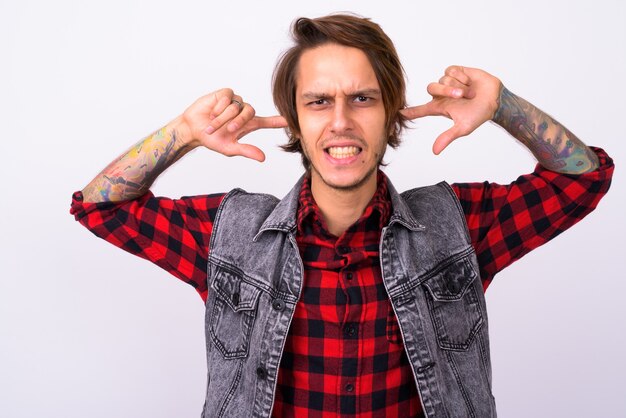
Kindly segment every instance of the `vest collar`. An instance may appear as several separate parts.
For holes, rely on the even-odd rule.
[[[262,233],[270,230],[288,233],[296,230],[296,216],[298,207],[299,193],[305,176],[303,174],[287,195],[279,202],[266,219],[259,230],[254,239],[255,242]]]
[[[411,231],[420,231],[425,229],[425,226],[416,220],[412,211],[390,181],[388,179],[388,189],[392,205],[392,212],[388,227],[396,223],[404,226]]]
[[[254,238],[255,242],[262,233],[270,230],[288,233],[296,230],[296,216],[298,208],[299,195],[304,177],[304,174],[296,183],[289,193],[279,202],[266,219]],[[414,217],[412,212],[390,181],[388,179],[388,191],[391,199],[392,207],[392,213],[389,222],[389,226],[397,223],[413,231],[425,230],[425,226],[419,223]]]

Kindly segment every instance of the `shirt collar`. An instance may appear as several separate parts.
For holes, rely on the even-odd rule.
[[[312,194],[310,180],[310,175],[306,175],[303,180],[298,199],[298,207],[296,223],[298,233],[303,234],[305,226],[309,224],[327,234],[328,234],[323,218]],[[385,174],[381,170],[377,170],[377,188],[372,198],[357,223],[370,216],[376,211],[378,215],[379,230],[388,224],[391,210],[391,202],[388,190],[388,180]]]
[[[307,176],[302,176],[296,183],[290,192],[279,202],[260,228],[254,239],[256,241],[262,233],[270,231],[279,231],[287,233],[296,231],[297,223],[297,218],[302,205],[299,204],[303,184]],[[389,208],[392,212],[388,220],[388,226],[397,223],[411,230],[421,230],[425,228],[414,217],[411,210],[392,185],[383,173],[384,181],[378,181],[378,187],[385,187],[390,198],[390,206]],[[381,215],[381,222],[386,217]]]

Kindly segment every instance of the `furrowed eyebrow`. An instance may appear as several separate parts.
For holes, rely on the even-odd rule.
[[[381,91],[378,89],[363,89],[365,90],[360,90],[352,92],[346,95],[349,97],[366,96],[381,96]],[[328,99],[332,97],[325,93],[310,92],[306,92],[301,95],[301,97],[306,100],[311,100]]]
[[[306,100],[310,100],[327,99],[331,97],[328,94],[311,92],[305,92],[307,93],[303,93],[301,97]]]
[[[348,96],[352,97],[359,96],[380,96],[382,92],[378,89],[366,89],[364,90],[360,90],[349,94]]]

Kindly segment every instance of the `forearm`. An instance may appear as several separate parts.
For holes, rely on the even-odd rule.
[[[500,91],[497,110],[493,118],[494,122],[501,126],[530,150],[541,165],[552,171],[569,174],[579,174],[595,170],[598,166],[598,157],[586,145],[571,132],[557,121],[530,103],[502,87]]]
[[[92,180],[82,191],[84,202],[90,202],[121,201],[134,199],[142,195],[147,191],[158,176],[176,161],[193,148],[184,140],[179,117],[169,124],[140,141],[111,163]]]

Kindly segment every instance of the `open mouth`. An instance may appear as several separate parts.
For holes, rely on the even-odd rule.
[[[332,158],[337,159],[343,159],[353,157],[359,154],[362,150],[361,148],[354,146],[346,146],[338,147],[335,146],[324,149]]]

